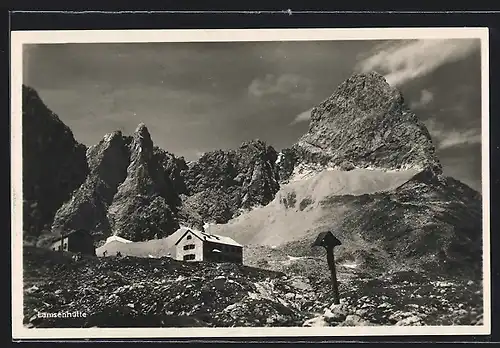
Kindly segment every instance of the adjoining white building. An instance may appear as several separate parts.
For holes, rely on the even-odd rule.
[[[216,235],[183,227],[183,232],[175,244],[175,259],[183,261],[209,261],[222,262],[243,263],[243,246],[229,237]]]

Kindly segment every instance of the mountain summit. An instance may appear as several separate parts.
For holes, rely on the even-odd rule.
[[[366,74],[356,74],[344,81],[331,96],[312,109],[309,129],[292,148],[293,152],[286,153],[295,157],[295,162],[316,164],[344,169],[361,168],[373,168],[387,170],[416,169],[430,169],[437,174],[441,173],[441,166],[436,156],[430,135],[426,128],[418,118],[406,105],[400,91],[390,86],[382,75],[374,72]]]

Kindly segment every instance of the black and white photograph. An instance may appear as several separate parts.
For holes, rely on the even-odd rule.
[[[401,334],[486,334],[490,332],[489,293],[488,31],[481,28],[414,29],[330,30],[190,30],[90,32],[13,32],[12,103],[12,214],[13,329],[21,337],[135,337],[256,336],[263,334],[282,336]]]

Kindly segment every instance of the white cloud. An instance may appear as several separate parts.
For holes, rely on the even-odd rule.
[[[442,125],[433,120],[427,120],[425,124],[430,134],[435,145],[439,149],[445,149],[457,146],[469,144],[474,144],[481,143],[481,136],[480,129],[470,129],[462,131],[454,129],[447,129]]]
[[[431,102],[433,101],[434,97],[433,93],[426,89],[423,89],[421,92],[420,99],[417,101],[413,102],[410,104],[410,108],[415,109],[423,107],[427,105]]]
[[[268,74],[263,78],[257,78],[252,81],[248,88],[248,92],[252,96],[260,98],[260,97],[281,95],[288,96],[292,98],[306,98],[310,97],[312,90],[310,80],[295,74],[283,74],[279,76],[272,74]]]
[[[305,122],[310,120],[311,118],[311,116],[312,108],[310,109],[305,111],[297,115],[294,119],[290,124],[291,125],[301,122]]]
[[[439,147],[441,149],[448,148],[460,145],[481,143],[481,135],[478,130],[468,130],[464,132],[459,132],[454,130],[447,133],[445,138],[440,142]]]
[[[477,39],[431,39],[429,40],[420,40],[404,41],[393,44],[385,44],[375,49],[370,56],[366,57],[359,62],[357,66],[357,70],[364,73],[374,71],[384,74],[386,79],[391,85],[396,86],[400,85],[408,81],[428,74],[444,64],[462,59],[479,49],[481,42]]]

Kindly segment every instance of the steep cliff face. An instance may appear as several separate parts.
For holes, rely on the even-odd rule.
[[[429,132],[420,120],[407,106],[401,93],[387,83],[383,76],[376,73],[357,74],[344,81],[330,97],[312,109],[309,131],[288,151],[287,158],[297,158],[294,162],[336,167],[346,170],[354,168],[374,168],[396,170],[414,168],[424,169],[429,168],[436,173],[441,173],[441,166],[436,156]],[[291,171],[283,169],[282,180],[286,180]]]
[[[273,199],[275,194],[279,189],[279,177],[276,164],[277,154],[274,148],[259,140],[244,143],[236,150],[225,151],[221,150],[210,152],[204,155],[185,172],[185,178],[188,194],[185,202],[186,210],[193,212],[200,218],[205,221],[224,223],[236,215],[241,211],[259,205],[265,205]]]
[[[480,194],[453,178],[439,177],[425,170],[394,190],[388,192],[369,195],[353,196],[330,196],[321,203],[325,210],[336,210],[341,206],[349,210],[335,226],[335,233],[346,241],[363,241],[358,245],[358,261],[354,256],[354,262],[367,263],[382,270],[394,267],[393,263],[410,267],[422,267],[428,271],[440,271],[450,274],[463,272],[481,274],[482,246],[482,207]],[[352,261],[352,256],[345,252],[353,247],[352,243],[339,252]],[[359,254],[364,248],[365,254]]]
[[[279,176],[279,180],[283,183],[287,181],[293,173],[296,166],[300,164],[301,160],[299,156],[299,152],[293,148],[286,148],[281,151],[278,156],[277,164]]]
[[[108,211],[108,216],[113,234],[135,241],[143,240],[166,236],[176,230],[179,226],[175,218],[176,207],[169,205],[169,194],[173,195],[176,193],[168,191],[163,168],[160,162],[155,161],[154,148],[149,132],[144,124],[140,124],[134,133],[130,148],[130,162],[126,171],[126,178],[119,186]],[[176,199],[170,199],[172,203]]]
[[[81,228],[91,231],[97,242],[113,234],[137,241],[166,236],[178,228],[177,213],[181,204],[180,196],[186,189],[181,172],[187,168],[185,161],[155,146],[145,125],[140,124],[132,136],[125,136],[119,131],[108,134],[96,145],[86,150],[90,171],[84,183],[75,191],[70,200],[64,203],[57,212],[51,230],[56,236],[63,232]]]
[[[125,179],[130,156],[127,144],[129,140],[118,131],[106,135],[98,144],[91,147],[87,150],[87,156],[90,172],[84,183],[75,191],[70,200],[66,202],[57,212],[51,230],[57,234],[67,231],[83,228],[93,233],[99,239],[109,235],[111,228],[107,215],[107,211],[119,186]]]
[[[23,133],[22,137],[23,181],[23,228],[25,237],[37,237],[41,234],[50,231],[50,226],[57,210],[63,203],[70,198],[71,193],[81,185],[87,176],[88,170],[86,159],[86,147],[75,140],[71,130],[44,104],[39,95],[33,88],[23,85],[22,90],[22,128]]]
[[[52,226],[52,232],[58,235],[62,232],[79,228],[84,228],[92,232],[98,241],[112,234],[118,235],[134,241],[140,241],[168,236],[179,227],[179,223],[192,226],[200,227],[207,221],[226,222],[242,210],[258,205],[264,205],[270,202],[279,188],[276,163],[277,155],[275,150],[261,141],[254,141],[242,144],[238,150],[224,151],[220,150],[206,154],[198,161],[188,166],[183,158],[179,158],[155,146],[145,125],[141,124],[131,137],[123,136],[119,131],[109,134],[98,144],[89,148],[87,158],[90,168],[90,172],[86,180],[74,193],[70,200],[64,203],[57,213]]]

